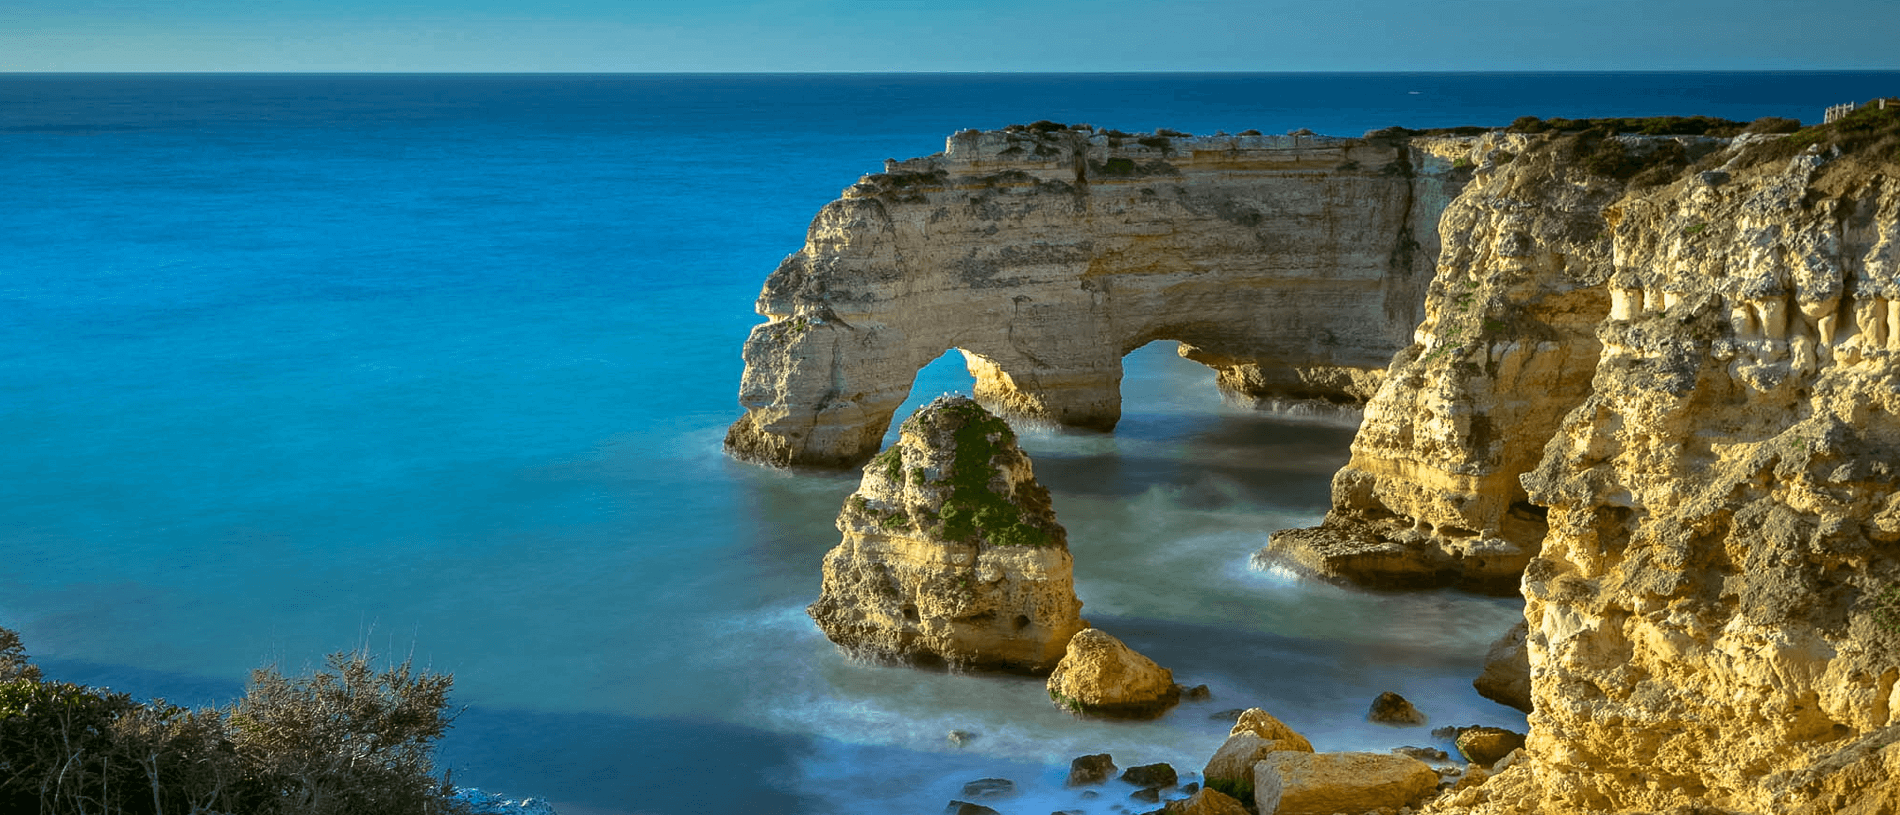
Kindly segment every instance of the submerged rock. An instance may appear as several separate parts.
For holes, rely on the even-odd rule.
[[[962,795],[968,798],[987,800],[1004,798],[1012,796],[1016,793],[1016,786],[1012,780],[1001,778],[986,778],[966,783],[962,789]]]
[[[825,556],[821,596],[807,611],[828,638],[858,656],[964,669],[997,670],[1043,675],[1055,668],[1072,636],[1087,625],[1079,616],[1065,532],[1008,425],[966,397],[939,397],[906,420],[897,443],[866,465],[860,487],[846,502],[837,523],[845,539]]]
[[[1173,682],[1172,673],[1113,637],[1096,629],[1085,629],[1070,639],[1066,653],[1047,681],[1048,692],[1057,705],[1077,714],[1127,718],[1150,718],[1158,716],[1179,702],[1180,687]]]

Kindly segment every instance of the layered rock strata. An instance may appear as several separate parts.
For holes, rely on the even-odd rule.
[[[1545,531],[1544,510],[1530,501],[1518,478],[1532,469],[1564,416],[1585,398],[1600,350],[1595,326],[1611,312],[1612,238],[1604,210],[1620,198],[1625,185],[1580,167],[1574,155],[1539,136],[1496,134],[1468,143],[1447,143],[1440,148],[1468,150],[1456,159],[1476,167],[1470,182],[1445,211],[1439,227],[1443,248],[1428,295],[1426,314],[1368,406],[1348,464],[1334,477],[1331,508],[1320,527],[1277,532],[1261,555],[1310,573],[1359,586],[1405,588],[1451,585],[1494,594],[1513,594]],[[1632,153],[1682,152],[1691,160],[1722,146],[1717,140],[1692,137],[1624,138]]]
[[[900,439],[866,466],[860,487],[847,501],[836,522],[844,540],[824,557],[821,596],[807,611],[830,640],[861,657],[967,669],[1047,674],[1062,660],[1072,635],[1086,628],[1073,587],[1073,569],[1065,532],[1008,425],[966,397],[942,397],[923,407],[902,425]]]
[[[1431,139],[1124,134],[1040,124],[1001,131],[957,133],[934,157],[887,162],[884,172],[864,177],[816,215],[804,246],[767,278],[756,309],[770,321],[754,328],[745,346],[740,401],[747,413],[730,428],[725,448],[737,457],[777,466],[849,467],[870,458],[919,369],[950,349],[960,349],[975,380],[976,397],[999,411],[1082,428],[1111,429],[1120,417],[1121,358],[1152,340],[1178,340],[1181,354],[1216,368],[1223,388],[1254,397],[1289,396],[1361,401],[1372,395],[1392,354],[1410,342],[1438,250],[1437,217],[1468,175]]]
[[[1891,140],[1861,152],[1791,153],[1772,144],[1733,150],[1730,162],[1624,198],[1606,209],[1614,266],[1605,286],[1610,311],[1596,329],[1601,352],[1591,387],[1544,446],[1542,461],[1522,480],[1532,502],[1549,508],[1549,534],[1522,579],[1534,711],[1524,761],[1436,805],[1442,813],[1669,811],[1682,806],[1742,813],[1892,812],[1900,767],[1900,630],[1882,623],[1881,604],[1900,582],[1900,248],[1900,159]],[[1826,142],[1827,131],[1807,131],[1790,138]]]

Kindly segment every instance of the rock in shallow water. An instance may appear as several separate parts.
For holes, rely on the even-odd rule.
[[[1529,659],[1526,644],[1528,633],[1527,623],[1521,620],[1490,646],[1481,675],[1474,680],[1473,687],[1484,697],[1527,713],[1533,711]]]
[[[1173,681],[1171,672],[1131,649],[1119,640],[1097,629],[1079,631],[1069,642],[1067,652],[1047,681],[1048,693],[1057,705],[1076,714],[1128,718],[1154,718],[1178,703],[1180,688]]]
[[[1404,756],[1370,753],[1322,753],[1280,752],[1269,755],[1254,766],[1254,796],[1259,815],[1333,815],[1340,812],[1359,813],[1375,810],[1391,810],[1416,804],[1436,789],[1440,777],[1422,762]]]
[[[1078,786],[1104,783],[1114,772],[1116,768],[1111,755],[1106,753],[1081,756],[1073,759],[1066,786]]]
[[[1366,717],[1368,721],[1395,726],[1418,726],[1426,723],[1426,717],[1402,696],[1391,692],[1384,692],[1373,701]]]

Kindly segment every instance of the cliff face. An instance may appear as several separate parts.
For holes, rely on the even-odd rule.
[[[956,134],[941,155],[887,164],[886,172],[865,177],[815,217],[805,246],[769,276],[756,308],[771,320],[755,328],[746,344],[740,400],[747,412],[727,434],[727,449],[736,456],[773,465],[848,466],[869,458],[919,369],[951,348],[961,349],[976,380],[976,397],[997,410],[1072,426],[1109,429],[1118,421],[1121,357],[1152,340],[1179,340],[1183,355],[1217,368],[1222,386],[1239,394],[1363,400],[1371,395],[1393,353],[1411,341],[1437,251],[1437,216],[1470,173],[1407,140],[1248,136],[1188,138],[1041,127]]]
[[[921,409],[902,425],[900,440],[866,466],[860,488],[848,500],[836,523],[845,537],[824,559],[821,597],[807,610],[828,638],[861,657],[1047,675],[1063,657],[1070,637],[1088,625],[1080,618],[1065,532],[1007,425],[967,398],[942,397]]]
[[[1595,326],[1611,311],[1612,238],[1604,210],[1622,195],[1623,183],[1586,171],[1575,159],[1575,145],[1556,149],[1540,136],[1492,134],[1469,144],[1444,144],[1476,168],[1469,186],[1446,210],[1439,229],[1443,248],[1428,295],[1427,310],[1409,345],[1394,357],[1384,383],[1368,405],[1348,463],[1334,478],[1332,507],[1320,528],[1277,532],[1262,555],[1353,584],[1394,588],[1451,585],[1499,594],[1516,594],[1520,575],[1545,534],[1544,510],[1528,502],[1518,478],[1533,468],[1563,417],[1584,398],[1600,352]],[[1626,138],[1624,149],[1640,155],[1680,149],[1691,158],[1719,147],[1711,138]]]
[[[1752,162],[1737,150],[1731,165],[1626,197],[1603,210],[1613,251],[1607,318],[1595,330],[1601,353],[1591,385],[1544,446],[1541,462],[1522,479],[1530,501],[1549,508],[1549,531],[1523,579],[1534,702],[1527,761],[1443,806],[1443,812],[1661,811],[1692,804],[1750,813],[1893,812],[1900,781],[1900,634],[1881,619],[1900,577],[1900,242],[1900,157],[1820,153]]]

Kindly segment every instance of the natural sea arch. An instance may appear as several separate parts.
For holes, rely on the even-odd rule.
[[[1257,137],[1119,142],[1097,134],[969,131],[951,138],[945,155],[888,164],[886,173],[868,176],[816,215],[802,250],[786,259],[764,284],[756,309],[769,319],[748,337],[740,399],[747,412],[729,430],[725,447],[735,456],[775,466],[851,467],[875,454],[917,371],[951,348],[966,352],[978,399],[1008,414],[1076,428],[1112,430],[1121,416],[1122,356],[1157,339],[1180,341],[1183,355],[1217,370],[1220,387],[1236,394],[1362,401],[1370,396],[1392,355],[1412,341],[1437,253],[1436,216],[1466,178],[1412,140]]]

